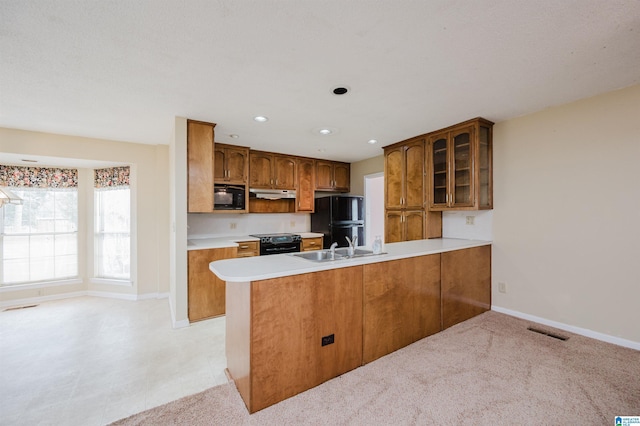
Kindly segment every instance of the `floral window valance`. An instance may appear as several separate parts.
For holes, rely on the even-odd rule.
[[[105,188],[129,186],[130,180],[130,166],[125,166],[123,167],[116,167],[100,169],[96,169],[94,172],[94,188]]]
[[[72,169],[33,167],[0,165],[0,186],[40,188],[76,188],[78,185],[78,169]]]

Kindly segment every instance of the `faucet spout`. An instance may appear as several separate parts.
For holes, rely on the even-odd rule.
[[[331,258],[334,259],[335,259],[335,250],[339,243],[335,242],[331,244],[330,248]]]
[[[357,235],[354,235],[350,240],[348,236],[345,236],[349,246],[348,249],[348,254],[349,256],[353,256],[355,253],[355,248],[357,241]]]

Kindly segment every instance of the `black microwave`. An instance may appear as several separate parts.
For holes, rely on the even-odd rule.
[[[245,210],[245,187],[222,184],[214,184],[214,210]]]

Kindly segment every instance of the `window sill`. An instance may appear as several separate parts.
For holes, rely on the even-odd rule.
[[[4,293],[8,292],[42,288],[62,286],[68,285],[79,284],[83,283],[83,279],[75,278],[74,279],[70,279],[55,281],[46,281],[30,283],[14,284],[8,284],[0,286],[0,293]]]
[[[90,281],[91,285],[92,284],[114,285],[127,287],[131,287],[133,286],[133,282],[129,280],[123,280],[107,278],[91,278]]]

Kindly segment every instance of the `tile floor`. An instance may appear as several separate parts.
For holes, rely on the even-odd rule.
[[[186,328],[172,329],[167,299],[134,302],[94,297],[79,297],[64,300],[41,303],[37,307],[0,312],[0,425],[103,425],[135,413],[226,382],[224,344],[225,317],[195,323]]]

